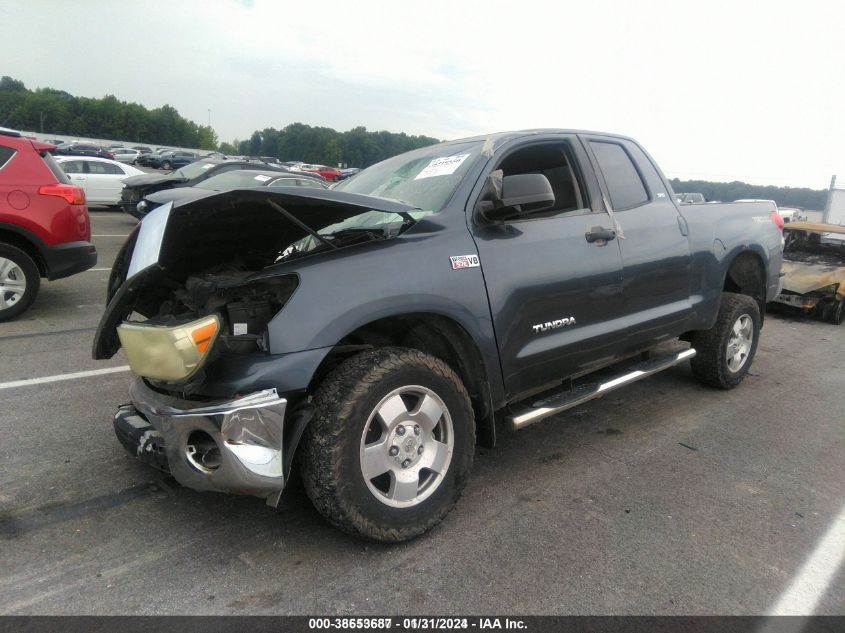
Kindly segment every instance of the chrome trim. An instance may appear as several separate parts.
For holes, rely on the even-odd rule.
[[[172,474],[180,484],[193,489],[249,494],[277,500],[285,484],[283,458],[284,451],[283,436],[287,400],[279,396],[276,389],[259,390],[240,399],[198,406],[194,403],[166,396],[150,389],[141,378],[136,378],[129,387],[133,406],[120,409],[117,416],[140,415],[162,435],[168,463]],[[212,468],[206,468],[199,464],[195,456],[196,447],[189,442],[195,432],[201,432],[213,439],[220,454],[220,463]]]
[[[506,419],[512,429],[519,430],[543,419],[557,414],[601,396],[609,392],[669,368],[695,356],[697,351],[691,348],[675,354],[646,361],[637,365],[630,371],[606,382],[583,385],[575,388],[536,402],[517,412],[509,415]]]

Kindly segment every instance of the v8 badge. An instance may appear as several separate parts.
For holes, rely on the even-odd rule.
[[[477,255],[471,254],[473,255],[466,255],[452,256],[450,257],[452,270],[455,270],[480,266],[480,261]]]

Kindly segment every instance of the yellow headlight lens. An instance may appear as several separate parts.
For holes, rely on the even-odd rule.
[[[183,380],[189,377],[201,366],[220,331],[220,321],[218,315],[211,315],[195,321],[175,326],[148,325],[143,323],[123,323],[116,329],[131,369],[138,375],[158,380],[175,381]]]

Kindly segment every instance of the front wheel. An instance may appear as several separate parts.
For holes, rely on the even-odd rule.
[[[40,275],[36,264],[28,254],[14,246],[0,243],[0,321],[5,321],[16,317],[28,309],[35,299],[40,286]]]
[[[363,352],[347,360],[326,377],[314,397],[316,412],[303,439],[301,466],[306,492],[317,510],[336,527],[360,537],[375,541],[398,542],[418,536],[440,522],[455,504],[465,485],[472,465],[475,440],[474,418],[468,394],[457,375],[442,361],[416,350],[390,347]]]
[[[837,325],[842,324],[845,319],[845,298],[836,297],[824,304],[821,311],[821,315],[823,319]]]
[[[708,386],[724,389],[731,389],[737,386],[749,371],[758,345],[761,322],[760,310],[757,303],[753,298],[745,295],[726,292],[722,294],[720,308],[715,325],[711,329],[697,332],[692,337],[692,345],[698,353],[691,361],[692,372],[698,380]]]
[[[166,161],[162,163],[161,168],[165,170],[171,170],[172,168],[172,164],[169,162]]]

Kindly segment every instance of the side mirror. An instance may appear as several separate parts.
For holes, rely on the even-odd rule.
[[[498,170],[490,175],[483,191],[481,199],[476,208],[476,214],[488,221],[499,221],[551,208],[555,202],[555,196],[549,181],[544,174],[518,174],[501,177],[502,171]]]

